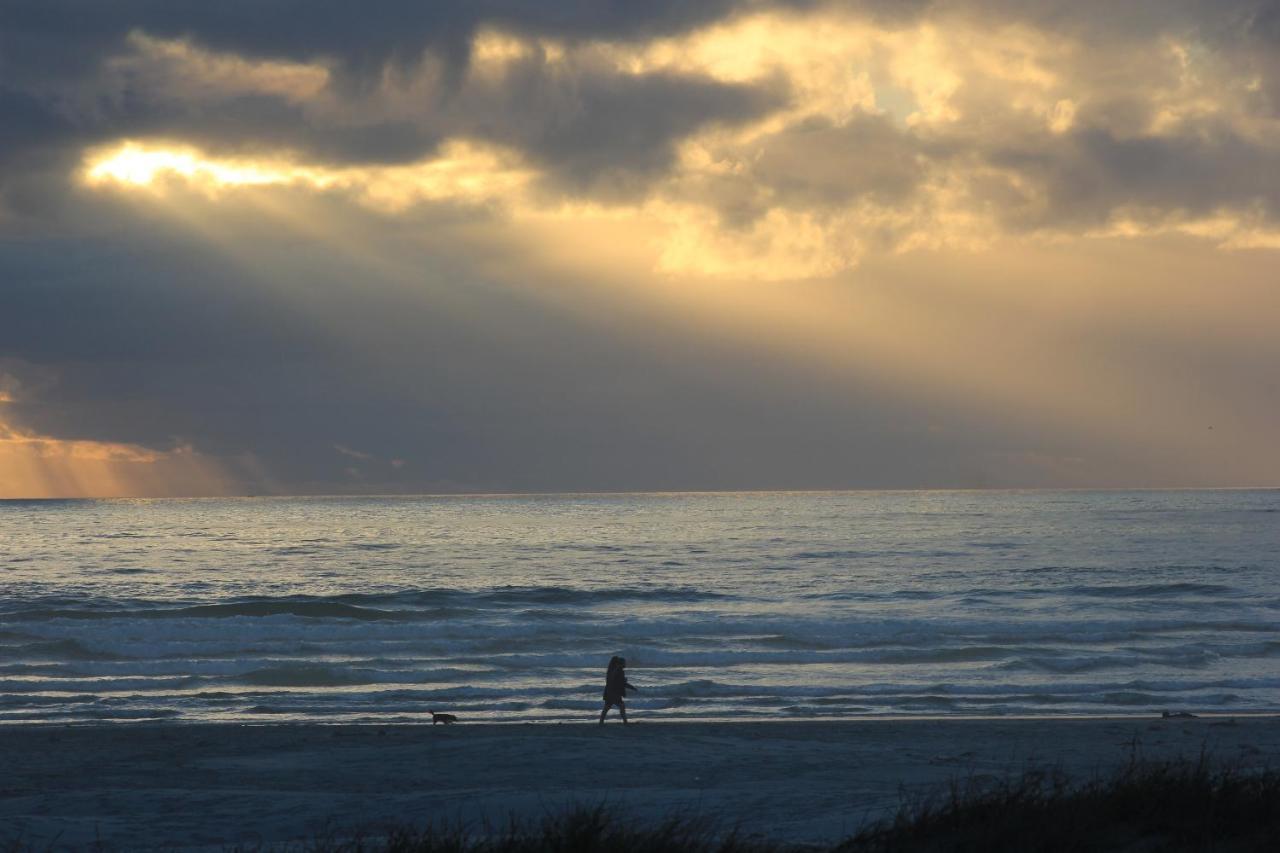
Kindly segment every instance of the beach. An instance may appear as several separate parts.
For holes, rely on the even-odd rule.
[[[673,723],[640,718],[631,725],[564,724],[346,725],[128,724],[76,726],[14,725],[0,727],[0,821],[6,841],[18,838],[38,848],[87,845],[99,840],[114,849],[220,847],[242,843],[278,843],[359,831],[374,834],[387,825],[463,821],[477,830],[515,817],[534,820],[576,805],[607,804],[641,820],[679,814],[712,820],[721,828],[792,841],[829,841],[843,837],[910,800],[941,793],[951,781],[1003,778],[1031,768],[1055,768],[1081,779],[1111,771],[1136,756],[1154,760],[1209,755],[1217,762],[1253,769],[1280,763],[1280,716],[1255,717],[1031,719],[913,719],[846,721]]]
[[[1224,764],[1280,765],[1276,534],[1280,492],[1164,492],[627,494],[454,498],[292,498],[0,505],[9,553],[0,605],[0,836],[32,845],[226,849],[445,822],[478,831],[603,803],[647,823],[677,814],[775,840],[835,841],[954,781],[1009,779],[1030,768],[1057,768],[1082,781],[1140,759],[1196,758],[1203,750]],[[625,657],[634,725],[595,725],[608,661]],[[429,726],[431,708],[459,715],[457,726]],[[1161,719],[1162,709],[1194,711],[1196,719]]]

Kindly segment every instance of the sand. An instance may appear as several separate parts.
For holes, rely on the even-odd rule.
[[[67,727],[0,726],[0,841],[18,836],[38,846],[85,845],[99,838],[115,848],[194,847],[313,838],[318,832],[431,820],[504,821],[511,814],[534,818],[573,804],[608,802],[637,815],[696,814],[751,833],[792,840],[832,840],[897,808],[904,798],[926,795],[953,779],[1014,774],[1033,766],[1057,766],[1079,777],[1106,771],[1126,761],[1135,747],[1148,758],[1195,757],[1205,748],[1218,760],[1251,766],[1280,766],[1280,717],[1253,718],[1029,720],[871,720],[840,722],[670,723],[643,720],[631,725],[531,725],[377,726],[142,724]]]

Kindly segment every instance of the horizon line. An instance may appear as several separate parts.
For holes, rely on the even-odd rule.
[[[704,489],[491,491],[462,492],[300,493],[281,492],[222,495],[178,495],[158,496],[128,495],[18,497],[0,497],[0,503],[95,501],[238,500],[279,499],[345,499],[470,498],[573,497],[716,495],[824,495],[863,493],[1018,493],[1033,492],[1058,493],[1103,492],[1108,493],[1147,492],[1278,491],[1278,485],[1202,486],[1035,486],[979,487],[888,487]]]

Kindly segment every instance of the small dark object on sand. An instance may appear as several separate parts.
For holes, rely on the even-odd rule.
[[[1190,719],[1195,718],[1198,716],[1186,711],[1172,712],[1166,710],[1162,712],[1162,718],[1167,719]]]
[[[432,724],[433,726],[438,723],[449,724],[455,723],[457,719],[456,715],[445,713],[440,713],[428,710],[432,718]]]

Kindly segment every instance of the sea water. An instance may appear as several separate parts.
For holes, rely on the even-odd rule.
[[[606,663],[614,653],[627,657],[633,717],[648,720],[854,717],[880,715],[1145,714],[1168,710],[1239,713],[1280,711],[1280,491],[1072,492],[1029,491],[563,495],[555,496],[0,502],[0,720],[50,722],[153,719],[261,721],[410,721],[435,708],[475,721],[590,721],[599,710]]]

